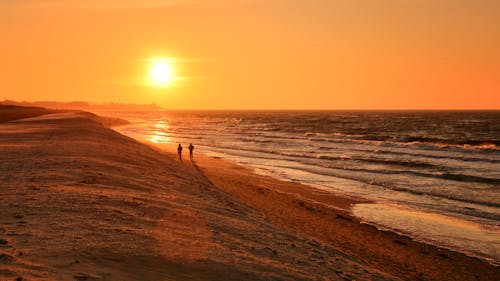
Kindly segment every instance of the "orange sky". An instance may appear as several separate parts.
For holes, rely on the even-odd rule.
[[[108,0],[68,1],[0,0],[0,99],[29,100],[44,100],[139,103],[156,103],[166,108],[177,109],[500,109],[500,0],[216,0]],[[174,57],[176,72],[180,80],[172,87],[156,88],[138,83],[147,74],[147,60],[152,57]]]

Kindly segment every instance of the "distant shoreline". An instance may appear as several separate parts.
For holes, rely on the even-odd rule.
[[[312,109],[308,108],[302,109],[279,109],[267,108],[263,109],[247,108],[239,109],[229,108],[207,109],[202,108],[188,109],[190,108],[176,109],[166,108],[159,106],[154,103],[150,104],[136,104],[104,102],[100,103],[79,101],[66,102],[50,101],[19,101],[6,100],[0,101],[0,105],[13,105],[27,107],[38,107],[71,110],[104,111],[184,111],[190,112],[223,111],[236,112],[234,111],[246,112],[307,112],[362,112],[479,112],[500,111],[500,108],[492,109],[493,108],[459,109],[441,109],[437,108],[431,109],[426,108],[414,109],[395,108],[363,109]]]

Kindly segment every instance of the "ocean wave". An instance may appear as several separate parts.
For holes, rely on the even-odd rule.
[[[387,143],[407,145],[422,145],[433,146],[439,148],[446,148],[448,147],[453,148],[472,149],[479,150],[496,151],[500,150],[500,140],[488,139],[452,139],[436,138],[413,136],[403,136],[397,137],[386,135],[378,135],[344,134],[336,132],[332,133],[306,132],[303,136],[311,141],[335,142],[358,141],[381,145],[379,144]]]
[[[235,156],[239,156],[272,160],[287,160],[313,166],[334,169],[340,169],[344,171],[360,172],[391,175],[409,175],[423,177],[457,181],[458,182],[470,182],[496,185],[500,185],[500,179],[471,175],[446,172],[431,172],[426,169],[439,170],[444,170],[448,168],[429,163],[415,161],[388,159],[376,159],[355,157],[348,155],[328,156],[330,155],[309,155],[306,153],[299,154],[295,153],[280,152],[269,149],[244,149],[227,146],[217,146],[215,147],[223,150],[221,152]],[[378,169],[357,168],[357,165],[349,165],[341,164],[346,161],[356,161],[370,163],[377,163],[387,165],[394,165],[403,167],[424,168],[427,170],[416,170]],[[316,159],[331,161],[340,161],[339,165],[329,164],[324,165],[313,161]],[[276,156],[281,156],[287,158],[276,158]],[[325,173],[321,175],[332,175],[329,173]]]
[[[271,143],[275,142],[275,140],[271,140],[269,139],[265,140],[253,138],[242,137],[238,139],[240,139],[240,140],[245,142],[260,143]]]
[[[379,154],[397,154],[404,155],[421,157],[437,159],[449,159],[470,162],[468,161],[478,162],[499,163],[500,163],[500,160],[490,159],[481,158],[477,157],[465,157],[449,155],[424,154],[411,152],[407,151],[398,151],[398,152],[383,150],[377,150],[372,152]]]
[[[485,177],[473,175],[452,173],[446,172],[437,172],[410,170],[381,169],[358,168],[355,166],[349,166],[338,164],[340,165],[321,165],[321,167],[333,169],[339,169],[345,171],[360,172],[376,174],[393,175],[408,175],[421,177],[432,178],[447,180],[451,180],[459,182],[466,182],[486,184],[496,185],[500,186],[500,179],[494,178]],[[310,165],[318,165],[318,163],[313,163],[306,161],[299,161],[302,163]],[[340,157],[335,158],[339,160],[343,159],[354,160],[354,158],[348,157],[344,158]],[[438,168],[438,166],[430,165],[430,167],[434,168]],[[421,167],[417,163],[414,167]],[[329,175],[328,173],[323,175]]]
[[[432,164],[432,159],[449,159],[461,161],[470,161],[490,163],[500,163],[500,160],[471,157],[465,157],[450,155],[433,155],[409,152],[380,150],[374,151],[370,149],[355,149],[351,148],[351,150],[363,153],[373,153],[390,155],[392,159],[362,157],[349,155],[350,154],[330,155],[318,154],[319,151],[312,150],[299,152],[284,151],[274,146],[263,147],[258,145],[260,143],[265,144],[276,142],[273,140],[258,140],[254,138],[242,138],[243,141],[252,143],[256,143],[256,146],[236,146],[224,144],[220,142],[209,144],[211,147],[222,149],[234,149],[248,152],[267,153],[275,156],[269,156],[268,159],[275,159],[276,156],[295,158],[290,160],[298,161],[303,158],[324,160],[329,161],[344,161],[348,160],[387,165],[417,168],[437,168],[443,170],[447,168],[433,163]],[[423,160],[429,157],[429,161],[414,161],[399,159],[394,159],[405,155],[410,156],[416,156]]]
[[[336,173],[332,170],[321,173],[317,169],[305,166],[299,167],[291,167],[281,166],[282,168],[293,169],[315,174],[351,180],[377,187],[395,191],[404,192],[416,195],[420,195],[431,196],[468,203],[476,204],[493,207],[500,207],[500,203],[491,201],[492,198],[473,198],[472,196],[464,197],[464,194],[442,192],[446,189],[430,189],[422,190],[409,187],[404,187],[388,181],[379,181],[369,177],[361,177],[354,174],[342,173]],[[497,214],[496,219],[500,219],[500,215]],[[394,174],[394,170],[388,173]],[[374,172],[366,170],[363,172]]]
[[[355,157],[343,155],[339,156],[329,156],[321,155],[317,158],[321,159],[334,160],[345,160],[347,159],[359,161],[371,163],[375,163],[387,165],[394,165],[410,167],[427,168],[434,168],[437,166],[436,165],[428,163],[415,161],[403,160],[385,159],[369,158]]]
[[[463,174],[446,173],[438,174],[437,175],[444,179],[459,181],[464,182],[469,182],[486,183],[490,184],[499,185],[500,187],[500,179],[499,179],[484,177],[475,176]]]
[[[330,133],[309,132],[308,132],[307,132],[303,134],[305,138],[306,137],[342,137],[351,138],[362,137],[362,135],[349,135],[336,132]]]

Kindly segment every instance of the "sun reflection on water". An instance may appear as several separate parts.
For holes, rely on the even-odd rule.
[[[158,122],[157,120],[153,126],[154,128],[151,132],[152,134],[148,140],[154,143],[165,143],[170,142],[171,138],[168,135],[169,128],[170,128],[167,122],[163,120],[159,120]]]

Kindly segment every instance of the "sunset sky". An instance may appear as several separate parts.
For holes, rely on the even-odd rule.
[[[7,99],[22,101],[44,100],[137,103],[155,103],[168,109],[500,109],[500,1],[494,0],[167,0],[113,0],[63,1],[0,0],[0,100]],[[168,60],[168,65],[156,66],[172,72],[170,79],[151,82],[151,67],[157,58]]]

